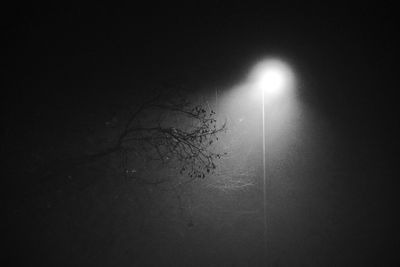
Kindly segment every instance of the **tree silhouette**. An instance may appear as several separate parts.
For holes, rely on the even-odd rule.
[[[216,151],[213,145],[219,139],[218,134],[226,130],[226,124],[218,125],[215,111],[203,104],[197,104],[189,100],[181,91],[169,89],[155,93],[140,104],[131,108],[126,115],[118,118],[118,126],[112,126],[110,122],[106,123],[114,128],[115,139],[100,151],[93,153],[67,159],[51,162],[40,169],[41,176],[45,180],[75,166],[89,163],[114,153],[122,152],[126,154],[134,154],[149,161],[155,161],[178,168],[180,173],[191,178],[205,178],[207,174],[213,173],[216,167],[216,159],[220,159],[223,154]],[[135,173],[134,169],[125,169],[125,173]],[[146,181],[150,183],[158,183],[162,181]]]

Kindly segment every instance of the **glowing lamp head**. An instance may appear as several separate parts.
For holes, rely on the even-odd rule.
[[[250,74],[250,78],[254,86],[260,90],[263,90],[266,96],[275,96],[285,94],[293,87],[293,74],[289,67],[283,62],[279,60],[275,59],[269,59],[264,61],[263,61],[256,65]]]
[[[284,73],[279,69],[270,67],[270,68],[265,69],[264,73],[261,74],[259,78],[260,80],[259,82],[263,89],[264,90],[271,91],[271,92],[279,90],[284,86],[286,77]]]

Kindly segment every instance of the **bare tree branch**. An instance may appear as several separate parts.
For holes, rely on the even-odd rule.
[[[136,155],[167,164],[171,164],[174,168],[178,168],[181,174],[185,174],[192,178],[203,178],[214,171],[216,167],[215,160],[220,158],[223,154],[215,152],[213,145],[218,139],[218,135],[226,129],[226,124],[218,125],[215,117],[216,113],[212,110],[207,110],[203,105],[191,103],[180,91],[167,91],[162,93],[157,93],[129,113],[119,130],[115,143],[99,152],[51,164],[46,170],[45,180],[59,171],[75,166],[87,163],[120,151],[135,151]],[[160,182],[150,181],[153,185]]]

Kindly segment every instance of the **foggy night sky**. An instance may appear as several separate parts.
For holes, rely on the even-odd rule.
[[[293,190],[299,189],[305,198],[300,203],[311,203],[311,215],[300,217],[317,232],[314,243],[301,243],[302,235],[292,237],[300,242],[289,248],[281,247],[274,252],[277,259],[271,266],[291,266],[295,263],[311,266],[318,265],[310,260],[314,248],[322,248],[314,253],[322,265],[351,263],[352,266],[394,262],[399,244],[397,236],[398,152],[398,99],[396,95],[398,87],[397,68],[398,30],[392,6],[354,5],[333,5],[313,6],[282,4],[246,5],[240,1],[228,4],[217,1],[210,5],[200,1],[185,5],[141,6],[133,4],[117,6],[102,4],[87,5],[35,4],[24,6],[10,6],[3,9],[3,34],[7,48],[3,64],[6,68],[6,84],[2,93],[2,112],[5,117],[3,157],[7,157],[3,187],[7,194],[7,210],[13,210],[25,184],[31,185],[31,180],[19,180],[13,170],[25,165],[20,152],[8,144],[19,143],[18,147],[35,147],[36,138],[29,135],[38,128],[56,132],[67,128],[80,118],[80,114],[90,110],[106,110],[137,95],[146,95],[149,90],[167,83],[181,85],[195,95],[213,95],[215,88],[221,92],[221,98],[242,81],[252,66],[264,57],[272,55],[286,59],[291,63],[299,80],[298,94],[310,117],[303,118],[312,128],[305,131],[316,135],[319,140],[303,137],[310,146],[304,150],[311,154],[288,151],[288,158],[304,157],[305,165],[311,171],[310,185],[315,188],[298,187],[301,182],[292,182]],[[10,243],[17,248],[9,255],[30,255],[21,244],[26,239],[17,235]],[[293,217],[276,210],[277,221]],[[192,245],[197,244],[200,258],[203,247],[197,243],[195,233]],[[330,217],[336,220],[331,227],[323,227]],[[283,235],[279,240],[291,239],[289,232]],[[24,223],[14,225],[16,232]],[[311,248],[307,252],[302,246]]]

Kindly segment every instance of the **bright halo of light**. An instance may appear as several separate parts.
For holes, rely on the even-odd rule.
[[[259,90],[263,90],[267,98],[268,97],[284,95],[290,92],[293,87],[294,83],[294,77],[293,73],[288,65],[282,61],[278,59],[268,59],[263,61],[262,61],[255,66],[250,73],[250,76],[249,76],[251,84]]]

